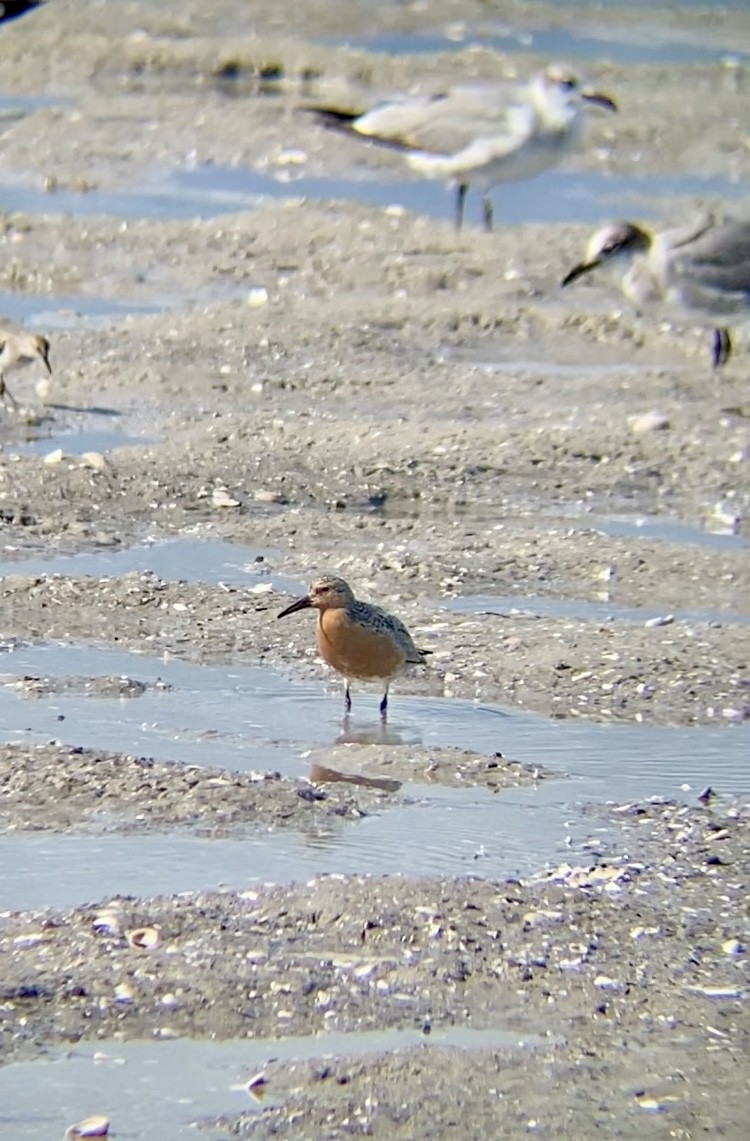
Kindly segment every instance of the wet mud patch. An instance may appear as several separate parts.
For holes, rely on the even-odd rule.
[[[241,773],[205,766],[161,763],[148,758],[102,752],[58,744],[22,745],[0,745],[0,832],[36,830],[138,833],[186,828],[201,836],[239,836],[282,828],[305,829],[330,817],[358,820],[383,803],[383,795],[367,788],[355,789],[345,783],[313,788],[308,781],[284,779],[278,773],[259,771]]]
[[[261,768],[238,772],[213,766],[168,762],[56,743],[0,744],[0,831],[11,832],[34,830],[138,833],[188,828],[199,836],[243,836],[262,828],[266,832],[281,827],[308,827],[330,816],[354,820],[410,800],[419,784],[464,788],[483,787],[491,791],[532,786],[545,775],[540,767],[531,767],[496,756],[482,756],[461,750],[389,745],[332,746],[307,756],[308,772],[304,779],[291,779]]]
[[[57,677],[37,677],[25,676],[17,678],[0,674],[0,684],[10,688],[22,696],[30,698],[54,695],[76,695],[88,697],[108,699],[116,698],[127,699],[140,697],[149,689],[159,693],[169,689],[168,684],[159,682],[147,683],[128,677],[77,677],[73,676]]]
[[[418,597],[393,606],[432,653],[430,668],[399,679],[394,694],[417,693],[520,706],[546,716],[649,722],[656,724],[738,724],[748,719],[746,663],[750,652],[750,625],[727,622],[607,622],[514,613],[470,616],[426,607]],[[5,635],[47,642],[69,642],[72,628],[78,641],[154,655],[168,654],[182,661],[209,663],[252,662],[320,683],[333,680],[314,653],[312,621],[278,623],[275,618],[289,598],[264,587],[261,594],[235,587],[167,581],[151,574],[133,573],[110,579],[6,576],[0,582],[6,612]],[[373,563],[362,561],[363,574]]]
[[[238,1115],[227,1114],[204,1124],[202,1136],[271,1139],[304,1124],[310,1135],[334,1139],[360,1135],[388,1141],[411,1141],[417,1128],[426,1137],[483,1141],[492,1136],[516,1137],[543,1130],[545,1137],[590,1139],[615,1129],[630,1137],[669,1139],[713,1126],[730,1134],[742,1110],[742,1092],[725,1081],[729,1051],[719,1048],[712,1054],[698,1037],[671,1045],[649,1046],[647,1065],[637,1051],[605,1052],[597,1058],[590,1042],[583,1044],[575,1036],[564,1044],[526,1048],[522,1034],[519,1049],[458,1049],[424,1044],[420,1047],[373,1054],[364,1058],[347,1056],[345,1052],[313,1061],[269,1063],[261,1072],[265,1083],[257,1088],[258,1103]],[[597,1088],[608,1089],[606,1098],[591,1095]]]
[[[329,876],[281,888],[102,901],[94,906],[4,914],[0,938],[4,964],[0,1040],[4,1059],[38,1056],[42,1044],[179,1036],[268,1037],[392,1027],[434,1030],[457,1025],[547,1036],[542,1065],[525,1070],[539,1118],[551,1113],[548,1063],[552,1067],[557,1127],[562,1128],[557,1096],[574,1118],[592,1110],[591,1088],[579,1075],[619,1075],[602,1114],[666,1116],[672,1126],[684,1111],[696,1122],[722,1122],[737,1112],[736,1060],[748,1043],[747,926],[743,911],[750,819],[746,807],[716,804],[688,808],[645,806],[635,837],[617,838],[595,864],[561,866],[546,875],[495,883],[472,879]],[[312,1120],[325,1108],[339,1127],[364,1088],[364,1072],[356,1061],[338,1059],[300,1068],[268,1067],[269,1107],[234,1119],[231,1128],[266,1137],[317,1098]],[[411,1109],[437,1115],[436,1136],[445,1135],[459,1092],[426,1084],[425,1054],[374,1057],[370,1072],[381,1106],[379,1136],[403,1135],[391,1120],[392,1095],[405,1074],[416,1080]],[[478,1054],[476,1073],[498,1073],[497,1050]],[[127,934],[145,929],[154,933],[147,949]],[[459,1079],[468,1072],[461,1054],[448,1062]],[[479,1103],[484,1114],[497,1097],[485,1089]],[[513,1063],[497,1080],[515,1085]],[[622,1058],[622,1038],[638,1045]]]
[[[366,732],[351,740],[323,749],[313,749],[306,758],[310,764],[310,780],[317,785],[326,786],[340,782],[381,788],[391,786],[399,787],[403,784],[445,785],[449,787],[484,787],[491,791],[535,785],[537,781],[561,774],[553,774],[540,766],[532,766],[506,758],[500,753],[481,755],[456,748],[421,748],[417,746],[392,745],[378,742],[376,733]]]
[[[328,1056],[337,1051],[362,1057],[384,1050],[403,1051],[424,1041],[419,1029],[345,1034],[329,1031],[322,1037],[222,1040],[144,1040],[125,1043],[115,1040],[99,1043],[98,1047],[78,1044],[73,1050],[52,1049],[44,1060],[17,1063],[0,1070],[0,1097],[3,1107],[3,1123],[14,1127],[14,1141],[47,1141],[50,1136],[59,1136],[67,1121],[88,1116],[91,1106],[91,1083],[95,1078],[97,1107],[105,1110],[114,1128],[126,1128],[130,1138],[146,1140],[157,1137],[175,1141],[195,1136],[195,1132],[209,1117],[255,1102],[247,1093],[248,1077],[257,1073],[272,1051],[275,1060],[317,1058],[323,1048]],[[436,1034],[432,1042],[440,1047],[508,1049],[524,1052],[545,1039],[519,1039],[519,1034],[456,1029]],[[27,1109],[30,1101],[38,1107],[31,1123]],[[258,1077],[254,1087],[263,1096],[263,1080]]]

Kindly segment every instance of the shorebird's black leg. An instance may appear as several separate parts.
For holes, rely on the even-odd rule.
[[[724,328],[715,328],[713,336],[712,359],[713,367],[717,368],[721,367],[727,363],[732,353],[732,340],[728,329]]]
[[[351,710],[352,704],[351,700],[349,680],[347,679],[345,683],[345,708],[347,715]]]
[[[10,404],[15,410],[19,407],[18,402],[9,389],[6,384],[4,377],[0,373],[0,397],[10,402]]]
[[[384,721],[387,717],[388,699],[388,686],[386,686],[385,692],[381,701],[380,706],[380,711],[381,717]]]

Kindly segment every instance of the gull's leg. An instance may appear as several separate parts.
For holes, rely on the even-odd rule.
[[[487,232],[491,232],[493,228],[494,214],[492,200],[487,192],[483,197],[483,217],[484,227]]]
[[[388,699],[388,695],[389,687],[390,686],[386,685],[385,691],[382,699],[380,705],[380,711],[381,717],[384,721],[387,717]]]
[[[728,329],[724,328],[716,328],[713,335],[712,362],[714,368],[719,368],[727,363],[732,353],[732,340]]]
[[[455,226],[456,230],[460,231],[462,227],[465,200],[468,190],[468,183],[459,183],[457,187],[456,198],[456,203]]]
[[[347,715],[351,710],[352,703],[351,701],[350,690],[350,686],[349,679],[345,679],[345,708]]]

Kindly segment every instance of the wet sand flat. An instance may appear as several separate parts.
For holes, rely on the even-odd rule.
[[[98,4],[90,0],[54,0],[0,27],[0,313],[50,337],[53,376],[46,392],[30,368],[9,378],[21,411],[0,407],[0,1128],[19,1141],[45,1141],[91,1113],[107,1113],[113,1135],[344,1137],[743,1137],[748,1035],[747,779],[750,497],[746,326],[733,325],[736,353],[724,370],[710,369],[710,324],[683,312],[634,313],[603,277],[559,289],[595,224],[613,217],[659,220],[747,207],[750,159],[744,128],[750,24],[745,5],[436,4]],[[518,76],[561,56],[618,99],[617,116],[590,116],[583,144],[560,171],[495,189],[495,232],[483,233],[473,191],[463,232],[454,233],[449,189],[410,177],[401,156],[322,130],[300,106],[321,101],[361,111],[398,89],[437,93],[449,82]],[[345,720],[340,685],[315,657],[312,616],[275,617],[320,572],[335,573],[404,621],[431,661],[393,683],[388,725],[379,722],[375,689],[355,684],[353,716]]]

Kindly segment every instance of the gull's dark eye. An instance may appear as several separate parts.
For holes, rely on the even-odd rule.
[[[577,88],[578,84],[575,78],[569,77],[567,78],[561,78],[559,81],[559,86],[564,90],[571,91]]]

